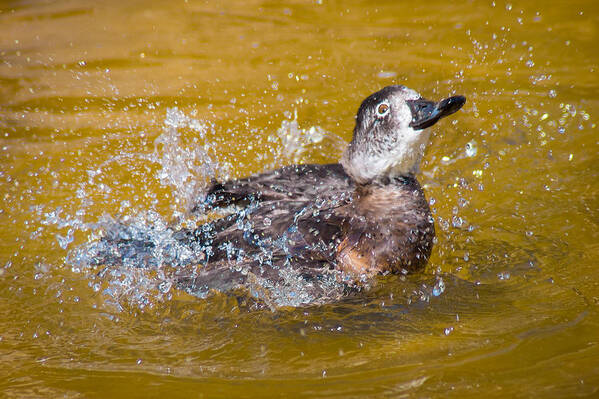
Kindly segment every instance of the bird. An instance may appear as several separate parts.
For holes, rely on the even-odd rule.
[[[177,245],[187,248],[189,263],[174,269],[173,279],[177,287],[195,296],[205,297],[214,290],[228,292],[243,290],[272,307],[329,303],[364,287],[378,275],[391,274],[405,274],[422,270],[430,258],[435,234],[434,221],[427,199],[416,177],[430,134],[429,127],[462,108],[466,101],[465,96],[455,95],[436,102],[425,99],[418,92],[402,85],[392,85],[383,88],[364,99],[357,112],[352,138],[338,163],[289,165],[278,169],[224,182],[212,181],[202,200],[194,207],[193,212],[205,214],[219,214],[223,216],[200,225],[173,231],[172,238]],[[115,238],[110,253],[122,257],[125,252],[141,258],[145,243]],[[105,256],[99,262],[110,263]]]

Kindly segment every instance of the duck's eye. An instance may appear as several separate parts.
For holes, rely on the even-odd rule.
[[[389,106],[387,103],[380,103],[377,108],[377,112],[378,116],[382,116],[386,115],[389,111],[390,107]]]

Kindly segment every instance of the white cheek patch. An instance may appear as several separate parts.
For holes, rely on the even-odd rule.
[[[403,96],[394,97],[392,101],[392,105],[395,113],[395,117],[399,123],[402,129],[409,129],[409,126],[413,119],[412,112],[406,101],[413,100],[421,98],[421,96],[416,92],[410,89],[405,89],[408,91],[403,93]]]
[[[409,107],[405,102],[406,101],[401,101],[396,105],[398,110],[398,118],[400,121],[402,128],[405,127],[409,129],[409,124],[411,123],[412,119],[412,115],[411,111]]]

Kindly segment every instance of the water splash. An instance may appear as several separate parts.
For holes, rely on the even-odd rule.
[[[261,237],[258,233],[273,223],[269,218],[254,223],[253,214],[258,204],[252,202],[240,209],[233,207],[222,210],[218,215],[198,213],[207,197],[206,192],[210,180],[219,175],[223,166],[212,159],[200,143],[213,128],[210,123],[194,119],[175,107],[167,110],[162,134],[155,139],[151,153],[121,152],[87,172],[87,180],[79,185],[76,195],[82,204],[72,217],[59,209],[46,213],[46,225],[69,230],[56,235],[60,248],[69,249],[65,262],[73,272],[86,274],[89,278],[89,285],[94,291],[101,292],[118,308],[127,303],[143,308],[171,298],[175,289],[180,289],[199,297],[208,297],[214,290],[229,291],[236,289],[240,280],[251,296],[272,309],[283,306],[296,306],[342,296],[344,278],[334,271],[323,271],[317,288],[310,286],[300,272],[291,267],[280,266],[280,253],[290,259],[291,247],[304,240],[298,230],[298,218],[304,215],[318,215],[322,207],[330,204],[321,200],[300,209],[284,233],[277,237]],[[155,172],[151,177],[172,196],[172,214],[166,214],[155,209],[151,202],[133,207],[131,199],[119,198],[119,192],[106,177],[115,169],[127,170],[140,163],[155,165]],[[299,128],[296,114],[294,120],[284,120],[277,132],[281,145],[275,150],[291,162],[297,162],[312,148],[328,141],[342,149],[344,141],[318,127]],[[217,245],[212,242],[215,216],[225,218],[242,233],[244,244],[225,242]],[[86,220],[87,210],[95,204],[90,193],[97,189],[119,207],[117,215],[105,214],[93,222]],[[220,277],[203,285],[201,269],[216,252],[226,254],[225,261],[218,265]],[[185,128],[197,133],[189,146],[184,143],[182,132]],[[87,242],[70,248],[77,241],[77,232],[87,232]],[[145,199],[155,198],[156,192],[144,192]],[[243,249],[243,245],[252,247],[251,253]]]
[[[301,163],[308,150],[318,145],[322,145],[326,142],[332,146],[334,151],[340,153],[346,147],[347,143],[337,135],[325,130],[319,126],[312,126],[306,129],[300,128],[297,119],[297,109],[294,109],[293,118],[291,120],[291,113],[287,112],[286,115],[289,118],[282,121],[281,126],[277,131],[277,135],[279,138],[282,146],[280,154],[294,164]]]
[[[174,199],[188,210],[193,206],[206,188],[208,180],[215,177],[219,165],[198,145],[187,147],[182,147],[179,139],[180,135],[179,128],[188,127],[199,134],[199,139],[204,139],[206,133],[211,127],[205,122],[191,118],[175,107],[167,110],[164,133],[155,140],[155,149],[151,159],[162,167],[157,176],[162,184],[170,186],[175,192]]]
[[[113,303],[134,303],[142,307],[170,297],[174,279],[163,265],[184,266],[198,260],[203,253],[200,249],[180,243],[174,236],[175,231],[168,220],[178,220],[186,215],[186,211],[204,198],[204,193],[209,181],[217,175],[222,166],[211,158],[199,143],[213,127],[209,123],[189,117],[177,108],[168,108],[162,132],[154,141],[153,151],[149,153],[126,152],[113,156],[93,169],[87,171],[87,180],[79,183],[74,196],[81,202],[76,210],[70,213],[61,207],[43,213],[43,206],[36,211],[42,218],[41,222],[48,232],[56,228],[55,238],[60,248],[67,250],[66,263],[74,272],[89,274],[91,287],[97,291],[104,286],[104,293],[113,299]],[[154,166],[155,173],[144,177],[159,182],[158,187],[167,188],[173,203],[171,215],[165,215],[153,209],[152,203],[138,211],[133,210],[131,199],[118,199],[119,194],[105,181],[112,171],[121,169],[128,170],[136,165],[149,163]],[[99,191],[103,196],[104,200],[108,199],[119,204],[117,217],[106,213],[94,221],[89,220],[88,210],[95,205],[94,194]],[[190,129],[195,135],[191,144],[184,144],[181,133],[183,129]],[[87,232],[87,242],[71,248],[80,232]],[[38,237],[43,232],[38,229],[31,234],[31,239]],[[102,263],[119,265],[97,270]],[[194,223],[199,218],[191,218],[189,222]],[[145,193],[150,197],[156,193]]]

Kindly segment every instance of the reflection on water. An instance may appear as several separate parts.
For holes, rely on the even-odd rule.
[[[157,395],[262,396],[277,393],[306,396],[424,396],[469,395],[572,396],[598,392],[597,339],[599,291],[597,267],[599,209],[597,117],[597,6],[588,0],[559,5],[533,1],[465,4],[427,3],[291,2],[283,5],[265,2],[213,4],[191,1],[174,4],[157,2],[92,3],[65,1],[46,3],[13,1],[0,4],[0,316],[0,356],[3,364],[15,365],[0,372],[0,388],[6,396],[131,396],[152,386]],[[189,216],[211,178],[224,180],[294,163],[335,162],[350,137],[355,110],[364,96],[390,83],[407,84],[431,99],[461,93],[470,99],[459,118],[436,128],[419,176],[432,207],[439,237],[430,264],[422,275],[381,277],[369,290],[323,306],[262,308],[241,292],[198,298],[176,288],[166,263],[187,267],[195,248],[179,247],[172,233],[216,216]],[[152,242],[148,268],[97,266],[102,236],[124,236]]]

